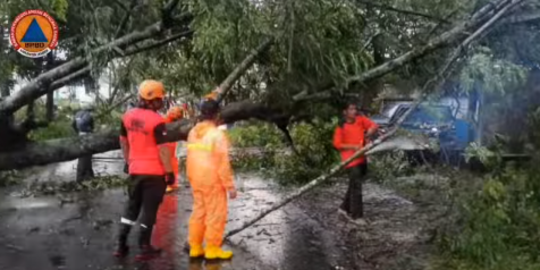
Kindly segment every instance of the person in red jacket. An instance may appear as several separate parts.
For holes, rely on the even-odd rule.
[[[368,118],[364,116],[358,115],[358,109],[356,103],[350,101],[346,106],[344,112],[344,118],[340,122],[334,133],[333,142],[334,146],[340,153],[343,162],[353,156],[355,152],[361,149],[367,143],[366,139],[372,136],[376,133],[378,126]],[[339,209],[339,211],[356,221],[360,221],[363,217],[362,184],[364,176],[367,174],[367,162],[366,157],[362,156],[349,163],[346,167],[349,177],[349,185],[344,200]]]
[[[114,254],[117,257],[125,257],[129,250],[127,243],[128,237],[131,229],[138,219],[140,227],[139,242],[140,252],[135,258],[139,260],[151,259],[160,254],[161,250],[151,245],[151,238],[159,206],[163,199],[167,185],[174,184],[174,172],[170,162],[171,154],[167,139],[167,133],[163,117],[156,112],[163,107],[165,92],[163,83],[153,80],[145,80],[139,87],[139,102],[138,107],[127,111],[122,118],[120,134],[120,143],[130,176],[129,187],[129,199],[125,211],[120,220],[117,248]]]

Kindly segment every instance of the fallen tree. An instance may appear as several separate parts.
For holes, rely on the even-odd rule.
[[[434,89],[438,89],[450,74],[453,65],[471,43],[482,35],[498,20],[506,13],[514,7],[525,0],[514,0],[501,7],[499,11],[494,14],[490,19],[458,46],[448,58],[446,62],[438,71],[434,77],[424,84],[421,90],[422,95],[415,102],[398,120],[394,125],[389,132],[355,152],[353,156],[330,169],[327,173],[321,175],[270,207],[244,223],[239,227],[228,232],[224,238],[227,239],[236,234],[248,228],[268,215],[293,201],[314,188],[328,181],[336,174],[343,169],[350,163],[357,158],[361,156],[395,135],[404,121],[428,95]]]
[[[28,142],[27,134],[31,129],[21,130],[17,127],[22,126],[13,121],[13,114],[18,110],[39,98],[54,91],[87,77],[90,73],[92,69],[92,57],[88,56],[82,56],[68,61],[62,61],[62,64],[55,67],[41,74],[25,85],[19,90],[0,100],[0,142],[0,151],[9,151],[17,149],[24,148]],[[91,53],[92,55],[101,54],[105,54],[108,61],[116,57],[124,57],[162,46],[170,42],[191,36],[193,31],[189,30],[189,25],[193,18],[190,13],[186,13],[176,16],[172,13],[177,5],[179,0],[171,0],[163,7],[162,20],[151,25],[142,30],[138,30],[125,35],[95,49]],[[179,33],[174,33],[164,39],[156,41],[152,39],[162,34],[165,30],[173,28],[180,29]],[[41,126],[33,125],[34,129]],[[176,25],[171,25],[172,20]]]
[[[116,149],[119,147],[117,140],[118,133],[113,131],[83,137],[59,139],[41,143],[30,143],[14,151],[0,153],[0,170],[11,169],[71,160],[83,155],[99,153]],[[473,14],[468,21],[460,23],[452,29],[429,41],[423,46],[406,53],[399,57],[349,79],[348,82],[365,82],[388,73],[404,65],[437,49],[451,44],[467,36],[467,33],[472,32],[496,14],[511,4],[515,5],[517,0],[495,0]],[[259,104],[248,101],[242,101],[229,104],[224,108],[222,115],[227,123],[253,118],[274,123],[279,126],[286,127],[291,116],[291,112],[283,111],[274,105]],[[228,78],[222,84],[222,89],[225,93],[232,85],[247,69],[257,57],[250,54]],[[194,124],[190,122],[183,121],[168,125],[170,141],[185,139],[189,130]],[[26,93],[10,100],[26,99],[30,96],[39,96],[40,88],[30,84],[26,89]],[[260,53],[259,48],[263,50],[273,42],[266,39],[253,53]],[[6,107],[0,106],[0,113],[3,109],[9,111],[18,106],[11,105]],[[296,98],[297,102],[305,100],[308,95],[304,94]]]
[[[118,131],[112,130],[80,137],[74,137],[51,140],[41,143],[29,143],[20,148],[15,151],[0,153],[0,170],[17,169],[26,167],[76,159],[83,155],[101,153],[119,148],[118,135]],[[222,110],[222,116],[226,123],[232,123],[243,119],[256,118],[265,121],[279,123],[286,121],[288,118],[277,114],[273,111],[264,106],[247,101],[242,101],[229,104]],[[246,57],[224,81],[220,86],[220,97],[224,96],[234,83],[255,61],[258,55],[262,53],[272,45],[273,39],[269,38],[263,42]],[[168,125],[168,137],[169,141],[185,140],[189,131],[194,124],[194,121],[182,120]]]

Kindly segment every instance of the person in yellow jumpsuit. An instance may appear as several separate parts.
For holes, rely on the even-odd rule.
[[[177,142],[170,142],[168,146],[172,154],[171,160],[171,164],[173,168],[175,176],[175,180],[173,184],[167,186],[166,192],[168,193],[177,190],[179,187],[178,182],[179,168],[179,164],[176,152],[177,146]],[[171,123],[182,119],[184,114],[183,110],[179,107],[173,107],[169,109],[165,118],[165,123]]]
[[[230,251],[226,251],[221,248],[227,219],[228,195],[231,199],[235,199],[237,195],[233,180],[233,174],[229,158],[229,141],[224,131],[218,129],[219,105],[215,100],[206,100],[201,105],[201,121],[189,132],[187,143],[187,158],[186,162],[187,176],[192,188],[193,198],[193,211],[189,223],[189,234],[188,239],[190,250],[190,257],[195,258],[203,256],[207,259],[230,259],[234,254]],[[207,243],[203,250],[203,241]]]

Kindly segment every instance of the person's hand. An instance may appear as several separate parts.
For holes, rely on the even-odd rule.
[[[129,174],[129,165],[126,163],[125,163],[123,171],[125,172],[123,173]]]
[[[173,172],[169,172],[167,173],[166,173],[165,177],[165,181],[167,185],[173,185],[175,182],[175,176]]]
[[[229,198],[232,199],[236,199],[238,194],[237,195],[237,190],[234,188],[228,190]]]

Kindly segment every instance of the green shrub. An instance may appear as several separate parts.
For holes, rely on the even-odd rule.
[[[60,138],[73,136],[77,134],[74,131],[71,126],[71,122],[67,119],[59,119],[52,122],[46,127],[33,130],[29,133],[29,139],[36,141],[41,141]]]
[[[261,123],[249,124],[247,125],[241,125],[234,128],[229,131],[229,136],[232,143],[234,147],[242,148],[255,147],[270,148],[283,146],[283,136],[275,126],[270,124],[265,123]]]
[[[527,169],[517,170],[510,168],[495,176],[486,176],[482,181],[480,190],[466,193],[456,194],[454,199],[457,203],[457,218],[452,225],[453,229],[446,231],[440,239],[441,247],[449,259],[445,263],[448,269],[468,269],[519,270],[540,269],[540,257],[537,252],[540,248],[540,170],[536,166]]]
[[[330,122],[325,122],[317,119],[310,123],[302,123],[295,125],[291,128],[291,134],[298,154],[292,153],[287,156],[278,153],[274,157],[275,168],[272,170],[274,178],[284,185],[293,184],[304,184],[328,170],[331,166],[336,164],[339,160],[339,156],[332,143],[333,133],[337,124],[337,118]]]
[[[397,151],[393,151],[381,153],[369,157],[369,173],[370,179],[380,183],[384,183],[393,179],[399,176],[402,176],[411,173],[413,170],[410,164],[406,158],[404,151]]]
[[[264,173],[285,185],[292,184],[302,184],[308,182],[322,173],[339,160],[337,153],[333,147],[332,142],[333,132],[337,123],[337,119],[331,122],[324,122],[320,120],[315,120],[311,123],[302,123],[293,125],[289,128],[291,136],[295,144],[296,152],[292,151],[286,142],[284,134],[273,125],[265,124],[256,124],[234,127],[229,134],[233,146],[237,148],[244,148],[257,147],[265,150],[261,155],[244,155],[236,158],[233,163],[236,170],[255,170]]]

